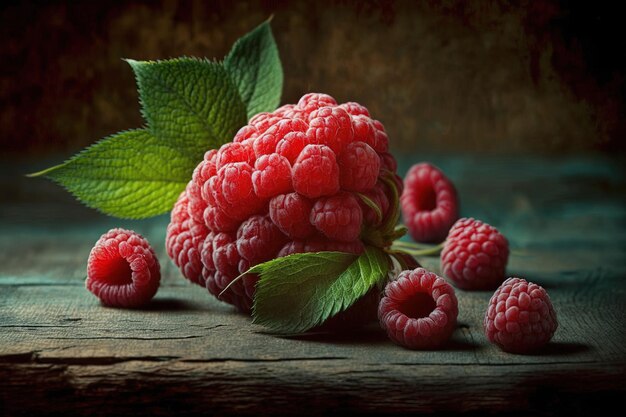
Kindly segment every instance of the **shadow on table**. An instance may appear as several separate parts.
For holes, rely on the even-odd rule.
[[[300,335],[284,336],[287,338],[297,340],[312,342],[333,344],[352,345],[386,345],[384,344],[395,345],[388,337],[385,331],[381,329],[377,322],[357,330],[350,331],[324,332],[312,332]],[[459,338],[453,337],[449,342],[437,350],[452,351],[468,351],[475,350],[478,346],[478,344]]]
[[[158,298],[152,300],[149,304],[143,307],[135,309],[141,311],[192,311],[203,310],[207,309],[186,300],[171,298]]]
[[[534,352],[531,356],[562,356],[573,355],[589,351],[591,347],[587,345],[579,343],[561,342],[550,342],[540,350],[538,352]]]

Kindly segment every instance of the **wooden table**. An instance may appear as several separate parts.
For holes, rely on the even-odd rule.
[[[59,188],[43,180],[31,180],[16,176],[47,164],[5,163],[2,169],[0,219],[0,415],[39,414],[118,415],[142,412],[149,414],[289,414],[302,411],[306,414],[354,411],[365,413],[460,412],[501,411],[516,415],[529,413],[583,415],[626,414],[623,397],[626,393],[625,301],[626,277],[626,180],[622,160],[603,157],[535,158],[421,157],[438,163],[458,185],[464,215],[478,217],[498,227],[509,239],[514,252],[509,261],[509,275],[519,275],[546,287],[557,310],[560,326],[551,344],[539,354],[529,356],[506,354],[487,342],[482,330],[482,320],[491,292],[459,292],[459,324],[451,342],[443,351],[413,352],[392,344],[376,325],[353,334],[322,335],[282,338],[266,335],[245,317],[185,280],[164,253],[165,216],[143,221],[124,221],[107,217],[80,205]],[[101,233],[115,226],[135,228],[152,242],[162,263],[163,283],[151,305],[142,311],[103,308],[83,287],[88,252]],[[424,266],[439,272],[438,258],[423,258]],[[399,161],[404,170],[415,157]]]

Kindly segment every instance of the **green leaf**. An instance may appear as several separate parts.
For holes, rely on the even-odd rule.
[[[44,176],[53,180],[66,188],[76,197],[88,206],[100,210],[105,213],[124,218],[144,218],[169,211],[189,180],[190,174],[194,164],[176,148],[167,143],[157,139],[144,129],[121,132],[103,139],[82,151],[64,163],[30,175],[31,177]]]
[[[231,75],[237,86],[242,99],[247,108],[247,117],[249,118],[260,112],[270,112],[276,109],[280,101],[283,82],[283,72],[276,44],[268,21],[266,21],[237,41],[224,61],[224,65]]]
[[[203,59],[189,58],[178,58],[165,61],[142,61],[126,60],[135,72],[142,106],[142,112],[148,124],[148,129],[155,137],[176,147],[189,158],[198,164],[206,150],[216,148],[231,140],[239,128],[247,123],[246,109],[233,82],[222,64]]]
[[[122,132],[101,140],[64,163],[31,175],[32,177],[45,176],[63,185],[85,204],[110,215],[129,218],[143,218],[169,211],[206,151],[218,147],[232,139],[239,128],[247,123],[248,113],[274,109],[278,103],[282,87],[282,70],[270,28],[266,22],[238,41],[224,63],[186,57],[163,61],[144,61],[127,60],[136,75],[143,115],[148,126],[144,129]]]
[[[364,295],[376,284],[386,279],[389,268],[389,258],[381,249],[369,246],[362,255],[337,252],[325,252],[296,254],[272,260],[256,266],[248,272],[260,274],[255,293],[253,308],[253,322],[265,326],[270,330],[277,333],[300,333],[321,324],[327,319],[346,309]]]

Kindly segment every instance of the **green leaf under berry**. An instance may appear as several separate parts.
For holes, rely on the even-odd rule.
[[[164,208],[171,207],[188,181],[189,161],[177,148],[157,139],[144,129],[121,132],[101,140],[77,154],[64,163],[30,175],[34,176],[45,176],[64,186],[75,196],[88,206],[118,217],[127,218],[144,218],[164,212]]]
[[[275,259],[253,267],[248,273],[256,273],[260,276],[255,292],[253,308],[253,322],[264,326],[273,332],[283,334],[301,333],[322,323],[327,319],[346,309],[364,295],[375,285],[386,279],[390,267],[388,255],[380,249],[370,246],[360,255],[338,252],[324,252],[297,254]]]
[[[269,22],[266,21],[237,41],[224,61],[224,65],[235,81],[242,99],[247,107],[247,117],[249,118],[258,113],[273,111],[279,105],[283,82],[283,73],[277,47],[273,37]]]
[[[85,204],[113,216],[128,218],[145,218],[169,211],[191,177],[193,170],[208,149],[216,148],[232,139],[237,130],[256,112],[274,110],[278,104],[282,88],[282,68],[269,24],[265,22],[236,43],[224,63],[186,57],[171,60],[146,62],[127,60],[136,74],[143,114],[147,124],[145,129],[126,131],[105,138],[71,158],[67,162],[30,175],[31,177],[44,176],[61,184]]]

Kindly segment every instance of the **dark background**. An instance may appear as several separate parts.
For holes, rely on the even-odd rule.
[[[69,155],[107,134],[142,125],[132,70],[120,58],[161,59],[186,55],[222,58],[237,38],[273,14],[273,27],[285,71],[283,103],[295,102],[304,92],[315,91],[329,93],[341,101],[359,101],[387,126],[394,152],[411,149],[428,153],[553,154],[587,152],[624,152],[624,113],[625,67],[622,61],[626,37],[618,2],[571,2],[548,0],[522,2],[388,1],[368,2],[346,1],[212,1],[162,1],[150,2],[5,2],[0,8],[0,148],[4,157]]]

